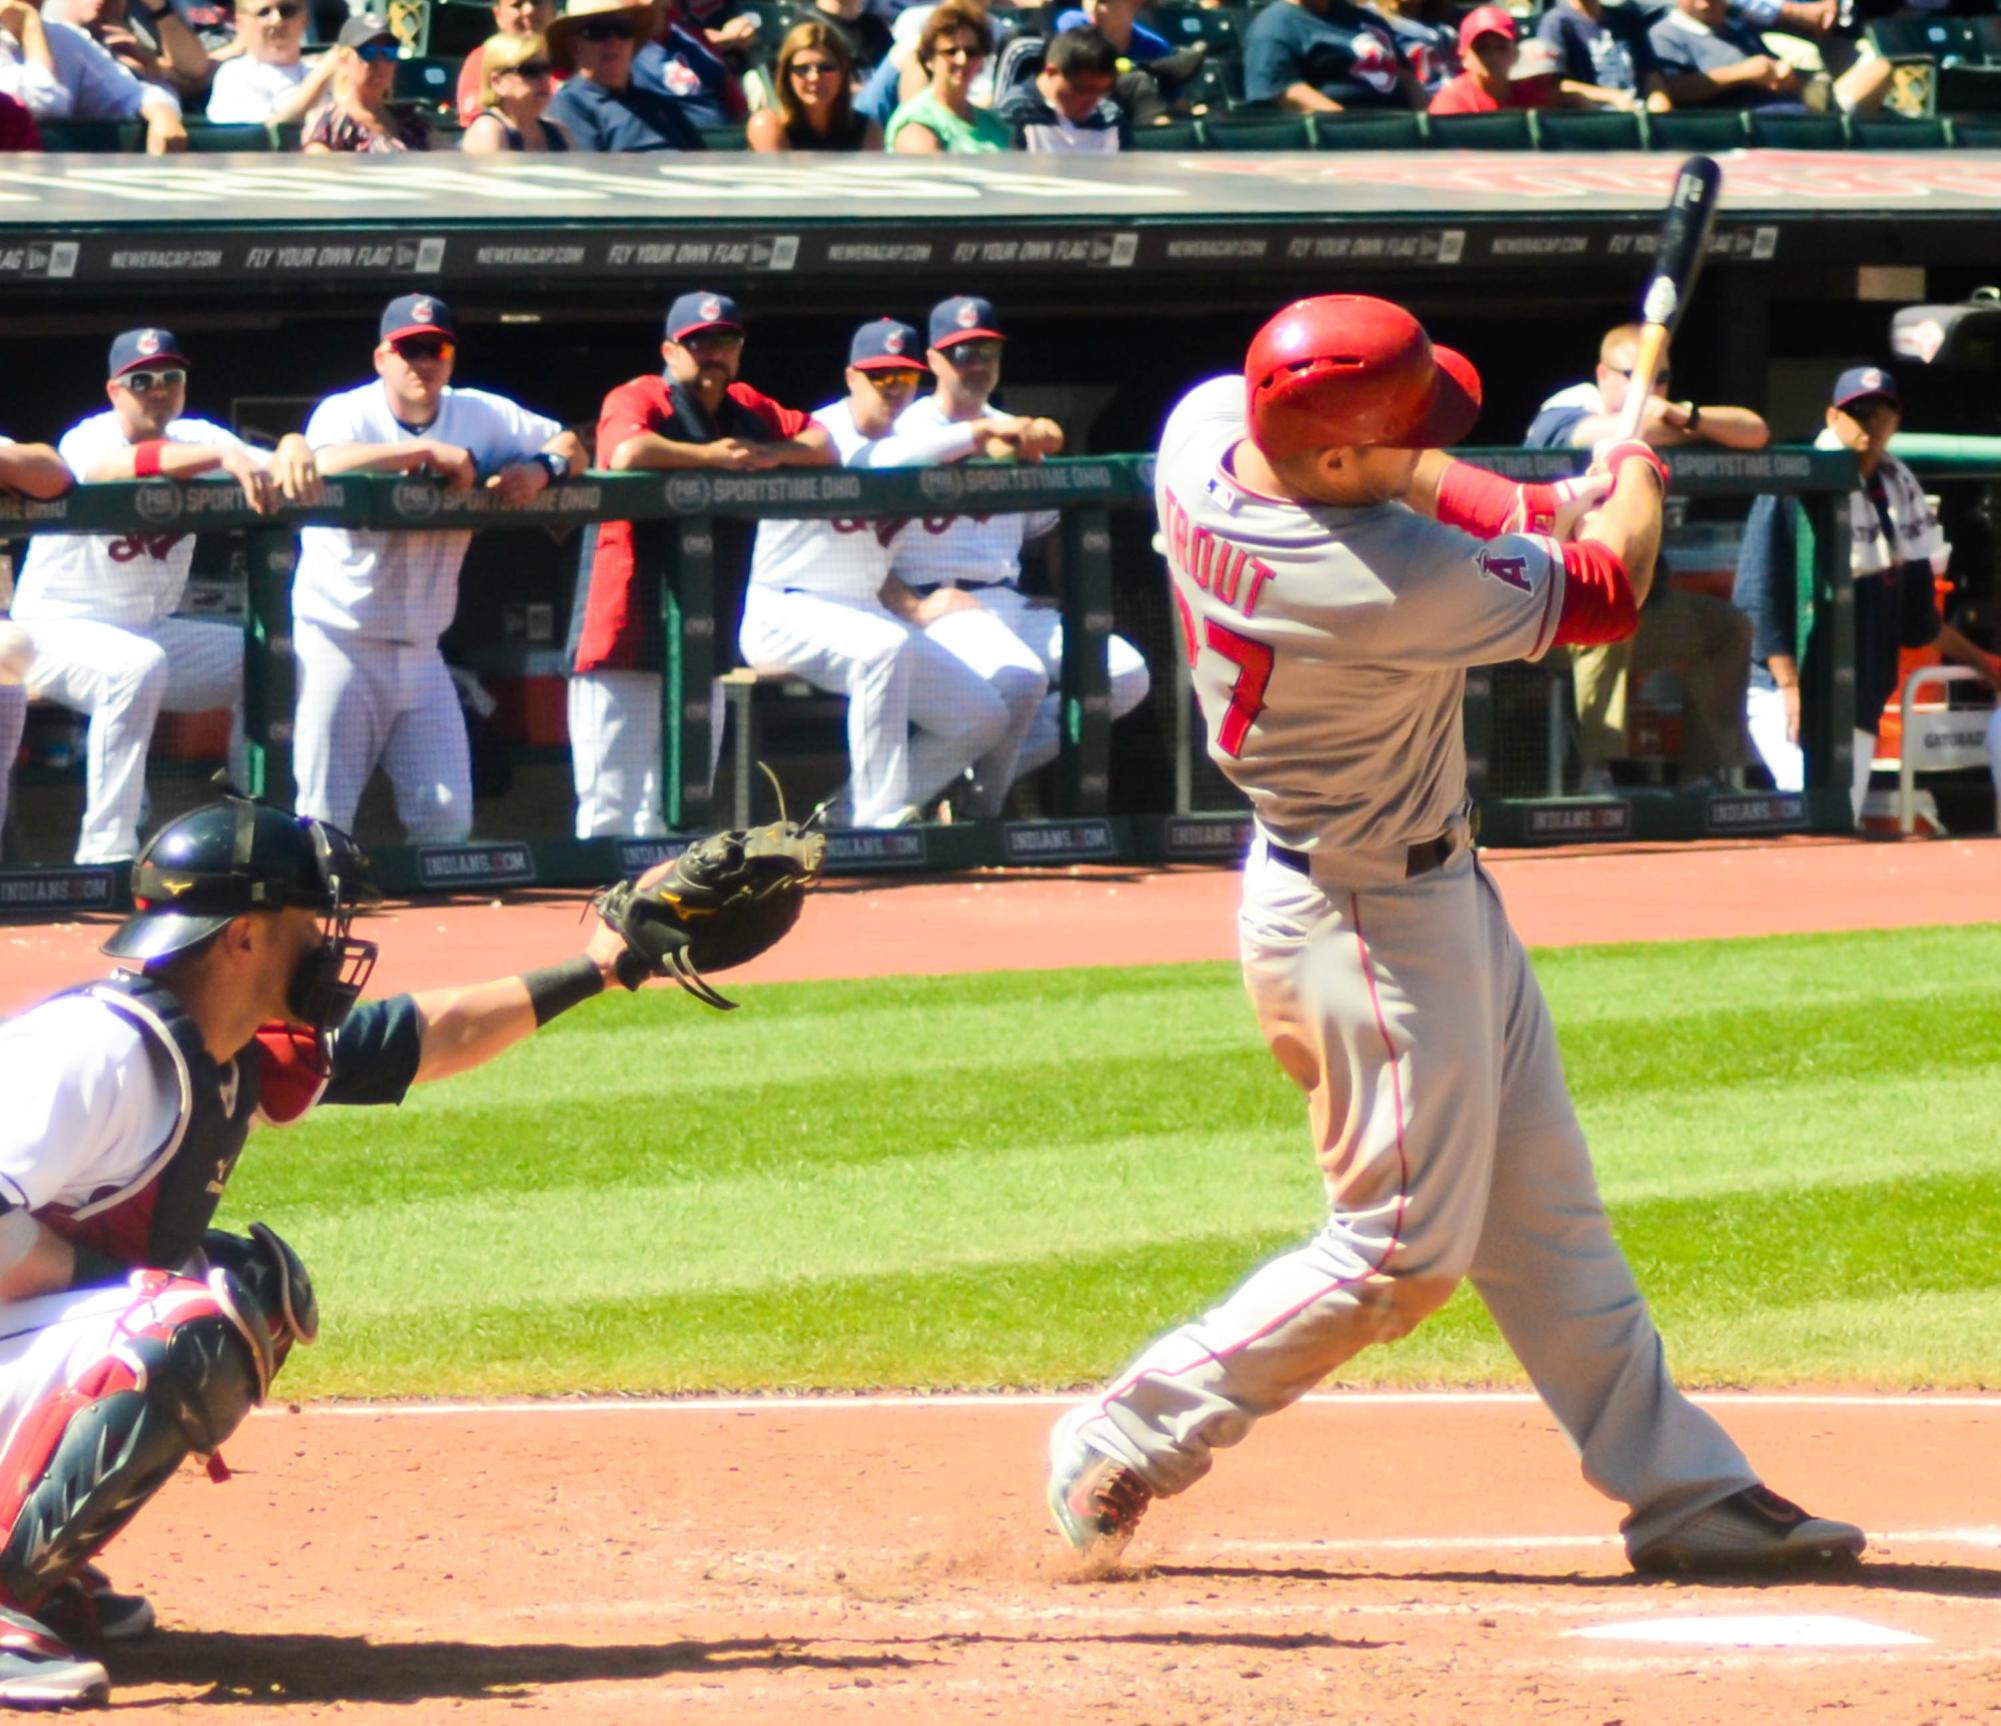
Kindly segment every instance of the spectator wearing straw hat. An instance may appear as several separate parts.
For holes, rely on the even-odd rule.
[[[633,78],[634,55],[653,25],[654,7],[645,0],[578,0],[549,26],[548,37],[554,67],[575,73],[551,102],[546,118],[564,127],[582,151],[611,153],[700,150],[705,146],[676,103],[658,90],[641,87]]]

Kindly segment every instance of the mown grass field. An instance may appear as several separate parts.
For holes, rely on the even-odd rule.
[[[670,989],[589,1003],[489,1069],[416,1092],[401,1110],[324,1110],[298,1128],[255,1138],[232,1184],[223,1221],[270,1220],[298,1246],[321,1286],[324,1337],[287,1367],[292,1397],[895,1387],[1065,1386],[1090,1381],[1316,1224],[1322,1211],[1299,1099],[1263,1049],[1233,966],[1205,965],[756,987],[738,1015],[711,1014]],[[1619,1233],[1658,1312],[1679,1377],[1696,1384],[1985,1385],[2001,1375],[2001,926],[1732,942],[1560,950],[1537,961]],[[1355,1383],[1509,1383],[1520,1377],[1477,1303],[1465,1293],[1413,1338],[1354,1362]]]

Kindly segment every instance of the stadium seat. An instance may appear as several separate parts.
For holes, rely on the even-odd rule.
[[[1207,144],[1211,149],[1238,151],[1297,151],[1311,148],[1313,140],[1309,121],[1304,115],[1273,114],[1260,116],[1238,115],[1211,119],[1202,127]]]
[[[438,56],[397,60],[390,100],[401,103],[419,104],[441,109],[450,108],[455,104],[458,63]]]
[[[1607,110],[1571,110],[1550,109],[1534,111],[1533,118],[1537,146],[1548,151],[1636,151],[1645,147],[1644,131],[1640,114]]]
[[[724,152],[742,152],[748,150],[747,130],[743,123],[718,127],[702,128],[701,135],[703,144],[709,151]]]
[[[1880,116],[1866,117],[1850,116],[1849,129],[1854,148],[1865,150],[1941,149],[1947,146],[1948,138],[1943,122],[1935,118],[1918,119]]]
[[[732,51],[746,55],[753,60],[773,60],[784,37],[799,20],[813,10],[809,5],[803,10],[791,0],[751,0],[740,9],[759,20],[759,33],[754,41]]]
[[[214,152],[267,153],[276,148],[269,129],[263,124],[210,124],[190,120],[186,125],[190,152]]]
[[[1136,127],[1133,133],[1133,148],[1140,151],[1179,152],[1195,151],[1204,147],[1201,122],[1193,120],[1183,120],[1157,125]]]
[[[147,128],[141,121],[43,121],[38,123],[45,150],[50,153],[135,153],[144,151]]]
[[[1428,115],[1430,142],[1434,148],[1512,151],[1527,151],[1535,146],[1529,111],[1523,110],[1506,110],[1493,113],[1441,115]]]
[[[1928,16],[1913,13],[1897,17],[1876,19],[1867,26],[1866,36],[1885,59],[1929,58],[1939,62],[1951,58],[1978,64],[1985,58],[1985,46],[1969,19]]]
[[[432,0],[428,15],[428,32],[423,39],[423,52],[431,56],[461,59],[495,33],[491,6],[484,0]]]
[[[1647,131],[1649,148],[1684,152],[1724,150],[1742,147],[1745,141],[1744,117],[1741,111],[1688,109],[1648,116]]]
[[[1849,139],[1840,114],[1766,114],[1752,111],[1748,121],[1750,143],[1753,147],[1795,150],[1840,150],[1848,147]]]
[[[2001,150],[2001,117],[1968,117],[1953,117],[1948,123],[1953,140],[1959,147],[1986,150]]]
[[[1421,148],[1426,140],[1426,117],[1412,113],[1372,113],[1363,111],[1320,114],[1314,117],[1313,126],[1317,148],[1324,150],[1397,150]]]
[[[1208,7],[1175,0],[1152,8],[1151,21],[1157,32],[1179,47],[1201,41],[1209,44],[1212,53],[1236,54],[1240,51],[1244,32],[1248,25],[1249,11],[1234,8]]]
[[[2001,113],[2001,65],[1965,66],[1941,66],[1935,74],[1933,106],[1936,112],[1993,114]]]

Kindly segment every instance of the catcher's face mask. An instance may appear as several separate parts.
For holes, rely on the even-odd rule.
[[[378,944],[353,937],[350,932],[355,913],[363,903],[374,903],[381,897],[369,878],[366,857],[346,834],[310,817],[298,818],[311,839],[325,893],[319,942],[300,960],[289,985],[287,1003],[295,1018],[323,1039],[334,1034],[346,1020],[372,972],[378,956]]]

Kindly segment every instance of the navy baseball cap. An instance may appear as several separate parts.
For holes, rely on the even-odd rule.
[[[380,341],[387,343],[412,335],[432,334],[456,341],[455,321],[448,306],[435,296],[426,294],[406,294],[392,300],[382,315],[380,322]]]
[[[977,339],[1005,340],[1005,336],[991,302],[978,296],[955,296],[939,303],[932,310],[929,321],[929,339],[931,347],[943,350],[962,340]]]
[[[1887,371],[1875,366],[1859,366],[1846,369],[1836,381],[1831,398],[1832,406],[1844,408],[1864,400],[1881,399],[1901,408],[1901,398],[1894,379]]]
[[[726,295],[707,290],[696,290],[679,296],[671,305],[665,321],[667,339],[678,342],[705,330],[718,329],[742,335],[744,331],[735,302]]]
[[[885,370],[929,370],[923,358],[924,346],[916,329],[906,323],[886,317],[860,326],[852,340],[849,358],[849,366],[866,371]]]
[[[156,327],[147,327],[123,332],[114,339],[109,352],[108,377],[115,380],[131,371],[152,366],[172,364],[187,368],[188,362],[172,332]]]

